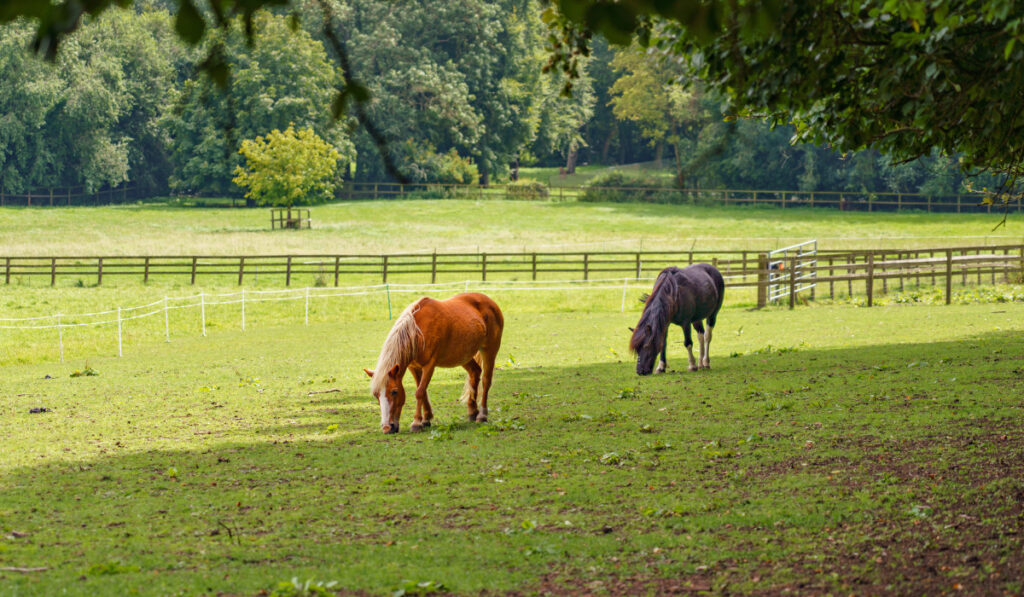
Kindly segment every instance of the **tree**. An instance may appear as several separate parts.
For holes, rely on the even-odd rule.
[[[261,205],[277,205],[291,208],[295,203],[314,203],[332,200],[338,164],[342,159],[341,153],[322,139],[310,128],[304,128],[297,131],[290,125],[284,132],[276,129],[264,136],[242,142],[239,152],[245,159],[245,167],[237,166],[233,183],[248,189],[245,196]]]
[[[641,134],[654,145],[667,144],[673,148],[676,173],[676,184],[681,187],[685,185],[684,156],[690,153],[698,134],[712,119],[699,90],[695,88],[687,89],[673,83],[680,73],[660,55],[647,52],[635,45],[618,52],[612,64],[622,75],[613,85],[610,91],[615,116],[621,119],[633,121],[639,126]]]
[[[768,117],[777,123],[794,122],[799,140],[825,144],[844,152],[873,147],[902,161],[939,152],[964,155],[960,166],[967,172],[989,170],[1005,174],[1012,185],[1024,167],[1024,44],[1017,43],[1024,33],[1024,3],[1011,0],[983,0],[961,3],[914,0],[809,1],[753,0],[706,0],[699,2],[653,2],[649,0],[559,0],[563,30],[551,65],[570,70],[578,55],[586,53],[590,34],[597,31],[622,44],[635,32],[684,66],[684,80],[701,80],[708,90],[727,99],[726,109],[733,114]]]
[[[253,139],[275,129],[284,129],[291,123],[304,128],[311,128],[350,161],[354,159],[355,149],[345,130],[333,119],[329,104],[342,75],[328,59],[324,46],[303,30],[294,31],[286,17],[264,12],[255,16],[253,42],[249,45],[240,29],[229,30],[226,39],[210,39],[209,44],[223,43],[228,49],[232,65],[232,83],[227,93],[218,88],[201,72],[186,81],[174,99],[176,106],[167,116],[163,126],[171,138],[171,155],[175,168],[171,181],[172,188],[177,192],[228,194],[238,192],[231,178],[240,161],[238,139]]]

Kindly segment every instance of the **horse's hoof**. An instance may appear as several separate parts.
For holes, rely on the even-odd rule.
[[[419,432],[423,431],[424,427],[424,424],[417,422],[412,422],[410,426],[410,431],[413,432]]]
[[[467,415],[467,420],[471,422],[472,422],[476,421],[479,414],[478,412],[472,412]]]
[[[431,426],[431,421],[429,420],[427,420],[422,422],[422,426],[423,428],[427,428]]]
[[[487,413],[485,411],[481,411],[475,418],[476,422],[486,422],[488,419]]]
[[[396,423],[391,423],[389,427],[382,428],[383,433],[388,434],[394,434],[398,433],[399,429],[399,425]]]
[[[692,365],[687,369],[691,372],[694,372],[698,370],[698,367],[693,365]]]

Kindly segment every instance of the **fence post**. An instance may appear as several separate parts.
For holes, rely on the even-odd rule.
[[[201,315],[202,333],[203,338],[206,336],[205,315],[205,297],[204,292],[201,291],[200,295],[201,305]]]
[[[238,285],[241,286],[243,282],[245,256],[240,256],[239,259]]]
[[[195,285],[196,276],[197,262],[197,257],[193,256],[191,264],[191,275],[190,284]]]
[[[583,257],[583,277],[584,281],[589,280],[589,254],[584,252]]]
[[[339,281],[339,276],[340,256],[336,256],[334,266],[334,287],[338,287]]]
[[[945,304],[947,305],[951,304],[952,269],[952,250],[948,249],[946,251],[946,269],[945,292]]]
[[[867,253],[867,276],[866,280],[867,306],[869,307],[873,306],[873,294],[874,272],[874,257],[873,253]]]
[[[286,287],[290,285],[292,262],[292,256],[288,256],[286,263]]]
[[[101,285],[102,281],[103,271],[103,258],[99,256],[98,261],[98,273],[97,286]]]
[[[789,270],[789,286],[788,309],[793,310],[795,305],[796,283],[797,276],[796,273],[796,268],[797,260],[795,256],[790,259]]]
[[[834,300],[835,297],[834,292],[834,270],[833,263],[834,259],[833,256],[829,256],[829,274],[830,280],[829,282],[830,300]]]
[[[486,281],[487,269],[487,256],[486,252],[482,253],[481,254],[482,278],[482,281]]]
[[[10,281],[11,271],[11,257],[7,257],[5,260],[5,284],[9,285]],[[1024,253],[1022,253],[1022,258],[1024,258]]]
[[[388,261],[389,257],[388,255],[382,255],[382,283],[387,284],[388,265]],[[390,303],[390,297],[389,300]],[[390,320],[390,314],[389,317]]]
[[[768,275],[769,277],[768,264],[768,257],[767,253],[761,253],[758,255],[757,278],[757,307],[762,308],[766,307],[767,303]]]
[[[641,276],[642,267],[641,262],[641,255],[638,251],[636,254],[636,261],[635,265],[636,279],[639,280]]]
[[[64,363],[64,353],[62,335],[62,330],[61,315],[58,311],[57,316],[57,325],[59,342],[60,356],[60,362]]]
[[[150,267],[150,256],[146,256],[144,262],[144,283],[148,283]]]
[[[432,254],[431,265],[431,284],[435,284],[437,275],[437,253],[435,248]]]
[[[56,270],[56,258],[51,258],[51,286],[55,286]]]
[[[166,295],[164,298],[164,304],[165,326],[165,334],[166,342],[170,342],[169,331],[169,326],[168,303],[168,299]]]
[[[118,356],[121,357],[123,356],[122,347],[122,322],[121,307],[117,307],[117,322],[118,344]]]
[[[956,204],[957,208],[957,213],[961,213],[961,195],[957,193],[957,200]]]
[[[537,254],[535,251],[532,255],[532,279],[535,281],[537,278]],[[1021,258],[1024,259],[1024,257]]]

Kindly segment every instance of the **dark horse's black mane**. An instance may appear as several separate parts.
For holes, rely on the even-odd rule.
[[[676,323],[686,328],[693,322],[710,317],[714,318],[721,306],[724,292],[724,280],[719,271],[709,264],[696,264],[686,268],[668,267],[659,274],[630,342],[630,349],[635,353],[639,353],[640,349],[653,343],[663,342],[669,324]]]
[[[649,343],[659,336],[663,336],[676,310],[676,300],[679,282],[675,273],[683,271],[676,267],[670,267],[663,270],[656,280],[653,290],[647,298],[640,320],[636,326],[630,342],[630,348],[635,354],[640,347]]]

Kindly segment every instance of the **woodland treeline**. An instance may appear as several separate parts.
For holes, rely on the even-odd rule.
[[[332,2],[335,35],[346,44],[351,74],[366,85],[374,100],[366,105],[368,118],[387,141],[386,150],[400,172],[413,182],[490,183],[514,179],[519,165],[559,166],[571,171],[578,164],[620,164],[658,160],[676,171],[677,184],[690,187],[957,193],[966,184],[954,156],[934,155],[900,164],[872,150],[842,155],[824,147],[789,142],[794,130],[723,115],[719,102],[692,86],[688,91],[673,83],[680,75],[655,54],[637,47],[613,47],[598,37],[566,97],[564,74],[544,74],[549,34],[540,5],[532,0],[340,0]],[[63,43],[53,64],[26,50],[33,31],[30,23],[16,21],[0,28],[0,190],[14,194],[42,188],[82,186],[88,191],[130,183],[141,194],[242,195],[232,179],[242,141],[292,126],[311,129],[342,155],[341,178],[360,181],[390,181],[378,143],[350,116],[332,117],[332,101],[343,82],[341,67],[322,36],[324,19],[317,2],[301,3],[285,12],[259,14],[251,44],[240,27],[228,34],[215,30],[196,48],[182,44],[174,29],[173,3],[153,1],[107,12],[82,26]],[[214,46],[222,47],[231,72],[227,89],[214,85],[201,65]]]

